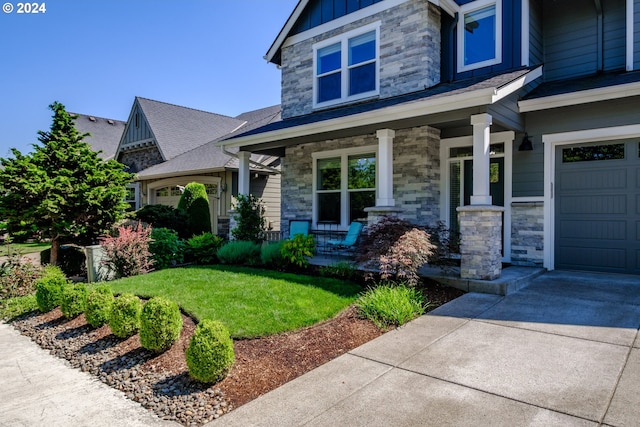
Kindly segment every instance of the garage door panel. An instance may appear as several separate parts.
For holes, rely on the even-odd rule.
[[[559,237],[563,239],[575,239],[622,240],[627,240],[627,221],[599,221],[595,220],[585,221],[587,220],[573,221],[560,221]]]
[[[581,246],[559,246],[559,255],[561,259],[571,260],[560,265],[562,268],[607,271],[623,271],[627,269],[627,253],[625,249],[617,248],[587,247]]]
[[[626,215],[627,211],[627,196],[623,194],[604,195],[592,194],[587,195],[569,196],[563,196],[559,202],[559,213],[563,215],[579,214],[581,215],[596,214],[600,215],[604,214],[611,215]]]
[[[568,172],[563,172],[560,177],[559,181],[560,185],[559,190],[574,191],[588,191],[626,189],[628,185],[627,182],[627,171],[623,168],[608,168],[603,170],[595,171],[591,168],[581,167],[574,171]],[[593,165],[593,163],[588,163],[588,165]],[[586,169],[589,173],[585,174]]]

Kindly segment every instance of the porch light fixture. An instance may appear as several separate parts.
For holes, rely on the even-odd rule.
[[[531,151],[533,150],[533,146],[531,141],[528,137],[528,133],[525,133],[525,135],[518,149],[520,151]]]

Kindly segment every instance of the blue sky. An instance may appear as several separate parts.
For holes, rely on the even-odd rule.
[[[275,65],[267,63],[263,58],[298,1],[293,0],[49,0],[45,2],[47,12],[38,14],[16,14],[18,0],[0,0],[4,5],[7,1],[15,7],[12,13],[0,13],[0,157],[7,157],[12,146],[26,153],[37,140],[37,131],[50,129],[52,112],[47,108],[54,100],[63,103],[68,111],[127,121],[134,97],[138,96],[231,116],[247,111],[280,103],[280,72]]]

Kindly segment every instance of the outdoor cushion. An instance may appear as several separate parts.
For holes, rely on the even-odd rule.
[[[309,221],[304,221],[292,220],[290,223],[290,234],[289,238],[292,239],[298,234],[305,236],[309,235]]]
[[[356,242],[363,227],[363,224],[359,222],[352,222],[344,239],[340,240],[331,240],[327,241],[327,244],[332,246],[349,247],[353,246]]]

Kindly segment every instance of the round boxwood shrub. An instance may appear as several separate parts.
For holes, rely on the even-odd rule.
[[[109,326],[113,334],[120,338],[127,338],[135,334],[139,330],[140,324],[140,319],[142,308],[142,302],[137,296],[129,293],[125,293],[115,298],[112,308],[109,320]]]
[[[113,294],[110,288],[105,285],[101,285],[90,291],[87,295],[86,313],[85,314],[87,323],[91,325],[92,327],[97,328],[107,323],[109,320],[114,300]]]
[[[86,308],[87,290],[86,286],[82,283],[78,284],[69,284],[63,287],[62,300],[60,305],[62,313],[65,318],[73,318],[85,312]]]
[[[61,304],[63,291],[67,281],[63,273],[59,270],[59,274],[47,274],[36,281],[36,300],[38,308],[41,312],[45,313],[50,311]],[[50,272],[54,269],[48,269]]]
[[[207,319],[204,319],[196,328],[186,352],[186,360],[189,371],[192,378],[205,383],[214,383],[224,379],[229,372],[235,360],[233,342],[230,337],[229,331],[221,322]]]
[[[154,297],[147,302],[143,307],[140,319],[140,339],[142,347],[152,351],[160,353],[169,349],[178,340],[182,327],[182,317],[178,306],[175,302],[163,297]]]

